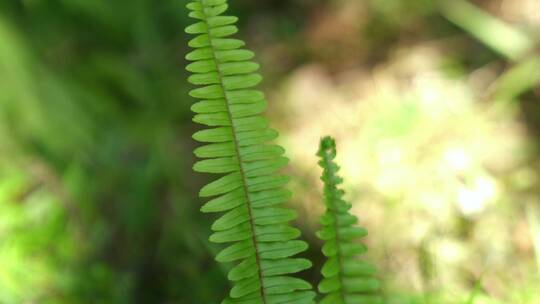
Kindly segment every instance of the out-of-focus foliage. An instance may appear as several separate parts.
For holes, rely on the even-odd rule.
[[[1,1],[0,6],[0,115],[2,199],[0,303],[96,303],[213,302],[224,287],[224,274],[211,260],[206,239],[208,222],[197,214],[198,206],[191,189],[200,183],[192,177],[189,111],[183,68],[185,14],[183,2],[173,1]],[[189,286],[179,282],[193,282]]]
[[[295,190],[305,207],[306,225],[311,226],[321,211],[314,211],[310,202],[319,198],[312,190],[316,180],[311,147],[315,146],[321,134],[335,134],[341,146],[339,158],[355,212],[369,223],[371,256],[382,269],[388,303],[534,303],[539,301],[538,232],[538,197],[537,118],[539,109],[531,104],[538,101],[538,69],[534,69],[537,60],[534,52],[508,64],[491,47],[504,42],[482,45],[486,41],[504,38],[491,35],[488,28],[469,37],[469,24],[455,24],[466,31],[444,25],[446,7],[435,7],[396,19],[395,35],[403,39],[386,45],[385,58],[369,62],[373,66],[329,73],[328,62],[315,62],[294,72],[274,97],[282,102],[275,112],[275,118],[291,129],[285,142],[298,176],[310,177],[312,181],[299,181]],[[367,10],[373,14],[404,14],[386,7],[370,10],[367,5],[358,5],[358,11]],[[337,16],[349,11],[354,4],[344,4],[331,13]],[[529,39],[535,39],[530,33],[539,30],[536,21],[522,33]],[[433,27],[422,31],[413,25],[424,24],[433,19]],[[486,1],[482,10],[488,11],[493,1]],[[490,23],[494,20],[474,20],[474,24]],[[416,297],[403,290],[414,290],[422,296]],[[408,33],[409,26],[413,26],[418,33]],[[484,32],[490,35],[476,41]],[[483,18],[497,18],[481,13]],[[517,32],[521,28],[511,24]],[[449,6],[459,1],[448,1]],[[432,38],[419,38],[422,34]]]
[[[335,134],[340,145],[340,157],[350,201],[370,230],[370,257],[382,270],[386,303],[538,303],[540,256],[539,172],[538,143],[540,128],[538,72],[539,2],[535,0],[477,0],[472,8],[460,1],[398,0],[342,0],[320,1],[294,0],[237,0],[230,9],[241,17],[242,36],[257,52],[265,76],[271,116],[284,136],[282,142],[290,153],[296,205],[303,216],[299,222],[312,245],[311,258],[322,260],[314,235],[321,196],[314,191],[319,176],[314,155],[321,134]],[[182,32],[188,20],[184,1],[120,0],[3,0],[0,5],[0,303],[217,303],[227,292],[226,270],[212,260],[217,248],[207,242],[211,218],[200,214],[196,192],[207,180],[193,172],[191,106],[184,70],[187,38]],[[492,30],[503,26],[522,43],[516,55],[504,53],[516,47]],[[306,278],[317,283],[317,268]]]

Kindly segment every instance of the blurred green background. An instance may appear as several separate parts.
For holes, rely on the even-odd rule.
[[[230,13],[240,17],[241,38],[258,54],[270,107],[268,114],[282,135],[280,142],[287,150],[295,195],[290,205],[300,212],[297,223],[312,246],[307,255],[320,265],[320,244],[313,236],[322,209],[315,154],[318,138],[329,133],[336,137],[348,197],[361,221],[369,230],[370,259],[379,266],[387,303],[540,303],[540,49],[540,2],[536,0],[446,0],[231,0]],[[196,192],[210,177],[190,171],[194,162],[192,133],[199,128],[191,120],[184,56],[189,37],[182,30],[189,22],[183,0],[1,0],[0,5],[0,303],[178,303],[195,304],[218,303],[228,290],[227,266],[214,263],[213,256],[221,247],[207,242],[212,218],[197,211],[202,203]],[[317,283],[318,267],[302,275]]]

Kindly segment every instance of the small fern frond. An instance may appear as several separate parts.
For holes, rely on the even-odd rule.
[[[185,29],[187,33],[198,35],[188,42],[194,50],[185,57],[192,62],[186,67],[193,75],[187,80],[191,83],[202,87],[190,91],[190,95],[200,100],[191,107],[196,114],[193,120],[210,128],[199,131],[192,135],[194,139],[205,144],[195,150],[196,157],[203,158],[194,165],[194,171],[223,175],[201,189],[200,197],[214,197],[201,208],[202,212],[225,212],[211,227],[214,232],[209,239],[216,243],[232,243],[217,255],[216,260],[220,262],[237,262],[236,266],[229,272],[228,277],[234,284],[223,304],[303,304],[312,303],[315,296],[311,284],[289,275],[311,268],[311,262],[305,259],[292,257],[308,248],[307,244],[297,239],[301,232],[287,223],[296,218],[295,211],[281,207],[290,198],[291,192],[283,188],[290,178],[278,173],[288,162],[282,147],[269,143],[279,135],[261,114],[265,111],[267,104],[264,95],[253,87],[260,83],[262,78],[257,72],[259,65],[253,62],[254,53],[244,48],[244,41],[228,37],[239,31],[235,25],[237,18],[233,16],[221,16],[228,8],[227,0],[195,0],[186,5],[191,11],[189,16],[199,21]]]
[[[381,284],[374,276],[376,267],[356,258],[367,251],[366,246],[355,241],[367,235],[367,230],[354,225],[358,222],[358,218],[349,212],[351,205],[343,200],[344,191],[337,187],[343,180],[337,174],[339,167],[334,161],[336,154],[335,140],[330,137],[326,137],[321,140],[319,150],[317,154],[320,158],[319,164],[323,169],[322,180],[324,184],[324,199],[326,207],[326,211],[321,218],[322,229],[316,235],[325,242],[322,249],[323,254],[328,257],[321,270],[323,278],[319,285],[319,291],[325,295],[320,304],[374,304],[383,303],[378,293]]]

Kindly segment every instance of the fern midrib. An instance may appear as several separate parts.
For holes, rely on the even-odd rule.
[[[336,248],[337,254],[336,252],[339,268],[338,275],[338,279],[341,287],[339,291],[341,299],[345,303],[344,287],[342,275],[343,269],[343,264],[340,245],[341,241],[338,230],[339,226],[339,222],[337,214],[337,208],[336,208],[334,199],[333,197],[328,200],[330,204],[330,209],[334,218],[334,224],[333,224],[335,232],[336,240]],[[329,172],[331,172],[333,177],[335,174],[335,172],[332,172],[331,169],[332,162],[327,152],[325,150],[325,155],[324,159]],[[328,183],[331,187],[333,193],[337,193],[337,185],[330,181]]]
[[[230,99],[227,93],[227,91],[224,85],[223,78],[219,62],[216,56],[216,50],[213,41],[213,37],[208,29],[208,34],[212,56],[217,68],[217,73],[220,87],[223,91],[228,116],[231,126],[235,151],[239,164],[239,170],[243,183],[244,196],[245,196],[248,207],[248,212],[250,227],[252,234],[252,240],[255,250],[255,256],[257,267],[257,272],[260,283],[260,293],[263,303],[264,304],[268,303],[263,282],[264,276],[262,272],[261,261],[258,245],[256,234],[255,225],[253,218],[253,213],[251,197],[250,197],[247,186],[247,180],[241,154],[239,148],[239,142],[237,138],[237,133],[235,124],[232,116],[232,112],[230,108]],[[208,17],[204,9],[202,11],[207,28],[210,29],[208,22]],[[206,6],[205,0],[200,0],[203,6]]]

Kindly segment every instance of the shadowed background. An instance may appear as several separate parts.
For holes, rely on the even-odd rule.
[[[336,136],[347,196],[360,220],[370,230],[368,258],[378,266],[388,304],[423,303],[540,303],[540,49],[540,3],[536,0],[440,0],[342,0],[320,1],[296,0],[231,0],[229,13],[240,17],[240,36],[256,52],[265,80],[263,87],[271,104],[267,113],[281,134],[279,143],[286,147],[294,197],[289,205],[300,213],[297,223],[311,247],[307,255],[321,266],[320,242],[314,237],[322,207],[315,153],[321,136]],[[182,0],[49,0],[5,0],[0,3],[0,303],[218,303],[228,291],[227,266],[212,261],[221,246],[207,242],[213,217],[199,213],[198,191],[210,177],[192,172],[194,142],[190,135],[200,127],[191,122],[189,89],[184,68],[188,39],[182,29],[190,23]],[[319,282],[318,267],[302,274],[312,282]]]

